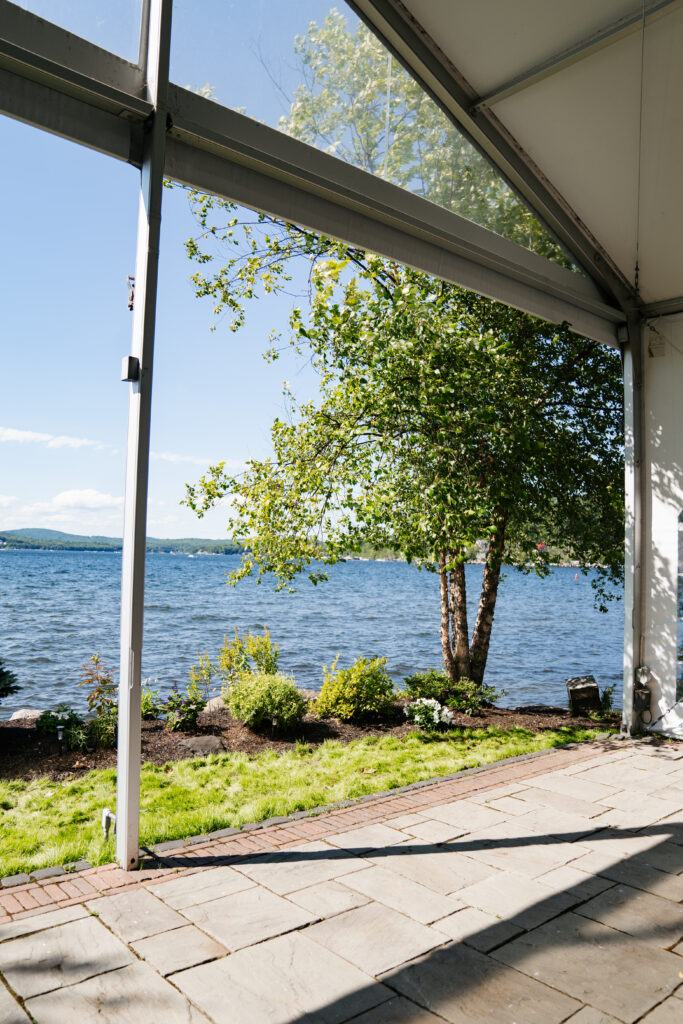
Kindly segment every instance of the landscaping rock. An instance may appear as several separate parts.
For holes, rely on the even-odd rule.
[[[200,735],[191,737],[181,740],[179,745],[192,754],[202,756],[210,754],[220,753],[225,750],[225,744],[221,737],[210,735]]]
[[[222,710],[226,707],[225,706],[222,696],[218,695],[208,700],[204,710],[205,713]]]
[[[9,721],[35,721],[41,716],[42,711],[38,709],[32,709],[26,708],[15,711],[10,717]]]
[[[587,714],[601,711],[599,687],[593,675],[575,677],[565,680],[571,708],[573,714]]]

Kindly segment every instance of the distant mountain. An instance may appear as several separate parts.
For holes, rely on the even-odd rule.
[[[64,550],[94,550],[117,551],[122,549],[122,540],[118,538],[86,535],[76,535],[54,530],[38,528],[24,528],[0,532],[0,548],[10,548]],[[230,540],[212,540],[204,538],[191,538],[163,539],[147,537],[147,551],[188,553],[193,554],[201,551],[210,554],[226,554],[241,551],[241,546]]]

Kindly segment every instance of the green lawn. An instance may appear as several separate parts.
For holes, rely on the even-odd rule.
[[[592,730],[567,727],[535,734],[523,729],[454,730],[432,735],[413,733],[404,738],[372,736],[346,745],[332,740],[313,750],[304,745],[286,754],[266,752],[253,757],[237,753],[142,767],[141,845],[145,845],[282,815],[393,788],[529,752],[590,739],[607,728],[602,723]],[[115,806],[115,770],[94,770],[80,778],[59,783],[48,780],[0,780],[0,876],[86,859],[95,865],[114,860],[114,841],[102,839],[101,809]]]

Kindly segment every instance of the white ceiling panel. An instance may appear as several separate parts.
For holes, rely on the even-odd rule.
[[[683,295],[683,0],[646,0],[647,17],[643,47],[639,16],[643,5],[634,0],[423,0],[402,0],[402,4],[464,79],[468,103],[458,101],[466,124],[479,108],[476,97],[490,97],[489,108],[520,148],[533,172],[564,201],[627,281],[634,286],[637,255],[639,268],[639,297],[643,303],[656,303]],[[550,73],[516,82],[556,56],[585,44],[611,26],[618,28],[614,35],[586,49]],[[384,11],[388,2],[399,8],[398,0],[377,0],[378,11]],[[506,94],[497,99],[492,95],[505,87]],[[488,152],[496,163],[496,143]]]

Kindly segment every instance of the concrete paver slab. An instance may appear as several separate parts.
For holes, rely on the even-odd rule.
[[[176,911],[167,906],[147,890],[141,889],[108,896],[90,902],[86,905],[90,911],[97,914],[104,923],[116,934],[126,942],[131,942],[184,925],[185,921]]]
[[[9,922],[0,926],[0,942],[29,934],[90,916],[84,906],[78,904],[51,911],[38,915]]]
[[[411,826],[427,820],[427,816],[417,813],[415,814],[407,814],[392,818],[387,820],[387,824],[391,827],[400,830],[408,829]]]
[[[396,997],[363,1014],[359,1017],[354,1017],[352,1024],[439,1024],[443,1019],[435,1016],[427,1010],[402,997]]]
[[[398,844],[405,840],[405,835],[397,829],[383,824],[374,824],[325,837],[326,842],[341,849],[357,852],[361,854],[370,850]]]
[[[537,834],[523,823],[523,818],[516,818],[465,837],[452,843],[454,849],[460,850],[478,863],[513,872],[533,878],[570,862],[589,851],[589,847],[576,842],[563,842]]]
[[[130,951],[97,920],[89,917],[3,943],[0,947],[0,970],[13,990],[24,999],[54,990],[66,985],[72,985],[98,974],[116,969],[133,962],[134,958]]]
[[[517,875],[511,872],[500,872],[495,875],[460,891],[459,898],[464,902],[495,916],[499,916],[523,928],[534,928],[577,903],[578,897],[574,897],[565,892],[554,891],[536,880]]]
[[[441,894],[452,894],[466,886],[488,877],[495,872],[496,868],[478,862],[460,853],[451,845],[437,846],[415,840],[370,856],[368,859],[378,866],[398,873]]]
[[[511,816],[516,817],[528,813],[530,809],[529,803],[520,798],[524,793],[520,793],[515,796],[505,796],[495,799],[490,798],[485,802],[487,806],[499,812],[507,817]]]
[[[228,866],[222,866],[151,886],[148,889],[173,909],[179,910],[251,887],[254,883],[244,875]]]
[[[250,945],[295,929],[316,920],[316,916],[303,908],[258,886],[213,901],[186,908],[182,914],[230,950],[234,951]]]
[[[404,830],[409,834],[424,841],[435,844],[439,844],[447,842],[465,834],[467,830],[460,826],[433,819],[429,819]]]
[[[614,1017],[592,1007],[585,1007],[569,1019],[568,1024],[621,1024]]]
[[[328,881],[289,894],[287,898],[291,901],[311,912],[317,918],[323,919],[368,903],[368,898],[352,890],[341,883],[334,881]]]
[[[546,806],[530,809],[528,813],[518,818],[519,825],[525,827],[543,837],[554,837],[566,842],[573,842],[599,830],[601,818],[589,818]]]
[[[318,841],[252,859],[247,862],[235,864],[236,870],[280,895],[285,895],[324,881],[328,881],[368,866],[368,862],[346,851]]]
[[[161,974],[166,975],[198,965],[227,954],[226,948],[218,943],[193,925],[187,925],[172,931],[159,934],[131,943],[135,952],[145,960]]]
[[[416,957],[446,942],[448,937],[437,930],[417,923],[401,914],[375,903],[371,903],[315,925],[307,930],[307,937],[371,974],[377,975]]]
[[[679,984],[680,958],[674,954],[648,946],[646,955],[642,943],[623,933],[573,913],[566,913],[557,919],[515,939],[492,953],[492,957],[603,1011],[631,1024],[669,995]]]
[[[572,863],[552,870],[545,874],[538,876],[537,881],[555,892],[566,892],[582,901],[594,897],[614,884],[610,879],[592,875],[576,869]]]
[[[346,877],[345,885],[384,905],[405,915],[422,924],[426,925],[455,912],[463,908],[464,904],[452,897],[436,893],[422,885],[404,877],[396,872],[375,866]]]
[[[390,972],[381,979],[390,987],[453,1024],[471,1024],[475,1021],[490,1024],[559,1024],[581,1007],[581,1003],[514,970],[505,968],[490,957],[459,942],[438,950],[414,963]]]
[[[616,885],[582,906],[577,913],[629,934],[649,945],[669,948],[683,939],[683,908],[680,904],[625,885]]]
[[[577,863],[582,872],[593,870],[596,874],[587,874],[587,878],[595,878],[597,874],[609,880],[631,886],[677,902],[683,901],[683,877],[651,867],[637,858],[622,859],[616,863],[605,865],[604,859],[595,854],[580,859]]]
[[[538,806],[552,808],[561,812],[578,815],[587,818],[592,818],[603,813],[607,809],[605,804],[599,802],[584,800],[565,793],[559,793],[553,790],[547,790],[532,786],[529,786],[513,798],[525,803],[527,812],[533,806]]]
[[[210,1024],[206,1017],[190,1004],[187,999],[166,982],[150,966],[137,962],[122,969],[97,976],[78,984],[29,1000],[28,1009],[38,1024],[91,1024],[96,1021],[100,1024],[139,1024],[143,1021],[167,1024]]]
[[[590,773],[583,773],[579,775],[568,776],[555,772],[550,772],[536,777],[529,781],[529,788],[540,788],[590,802],[599,802],[625,787],[621,785],[608,785],[604,783],[593,781],[588,777]]]
[[[175,975],[173,983],[218,1024],[299,1024],[339,1024],[391,998],[392,992],[303,934],[296,933],[273,939],[240,951],[228,957]]]
[[[29,1024],[29,1018],[19,1004],[8,991],[0,981],[0,1024]]]
[[[674,997],[670,997],[658,1006],[643,1018],[643,1024],[680,1024],[682,1013],[682,1005],[680,1000]]]
[[[429,817],[452,825],[461,826],[465,832],[474,832],[499,823],[505,820],[505,815],[492,809],[487,805],[483,805],[467,799],[459,800],[429,808]]]
[[[471,907],[467,907],[462,910],[437,922],[438,929],[446,934],[452,939],[458,941],[463,941],[482,952],[488,952],[522,933],[522,928],[508,921],[500,919],[479,909]]]

